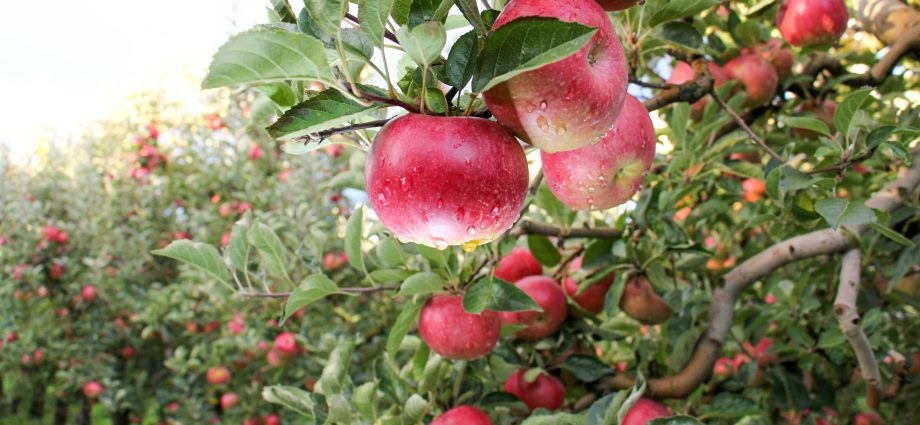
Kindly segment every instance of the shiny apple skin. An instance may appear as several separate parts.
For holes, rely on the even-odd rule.
[[[566,58],[518,75],[484,92],[483,97],[489,109],[500,123],[508,128],[524,141],[548,152],[568,151],[597,142],[613,127],[625,99],[628,76],[623,49],[605,12],[594,0],[567,0],[562,8],[557,0],[514,0],[507,5],[494,23],[494,30],[520,17],[538,16],[556,18],[565,22],[576,22],[599,29],[580,51]]]
[[[747,96],[745,105],[749,107],[760,106],[768,103],[776,93],[779,83],[779,78],[773,66],[770,62],[758,55],[747,53],[739,56],[726,63],[724,67],[727,76],[731,79],[740,81]]]
[[[525,248],[514,248],[511,253],[502,258],[494,271],[494,275],[499,278],[508,282],[513,283],[525,277],[535,275],[543,275],[543,270],[542,266],[529,250]]]
[[[533,311],[513,312],[501,312],[501,321],[506,324],[517,324],[526,325],[527,327],[517,332],[517,336],[526,340],[539,340],[556,332],[565,320],[567,313],[566,297],[558,282],[549,277],[541,276],[529,276],[517,281],[515,285],[529,295],[543,310],[542,312]]]
[[[683,84],[697,78],[697,76],[691,65],[685,62],[677,62],[666,82],[669,84]],[[708,67],[710,74],[713,78],[715,87],[719,87],[729,80],[724,71],[717,63],[709,62]],[[691,112],[691,116],[695,121],[701,118],[706,106],[710,100],[708,96],[699,100],[692,105]]]
[[[470,314],[463,309],[461,296],[435,295],[426,304],[422,309],[419,318],[419,332],[422,339],[434,352],[446,358],[456,360],[471,360],[484,357],[490,353],[497,343],[500,335],[501,327],[501,317],[495,312],[486,310],[478,314]]]
[[[530,410],[534,410],[538,408],[544,408],[548,410],[556,410],[560,408],[564,405],[565,397],[565,388],[562,382],[558,378],[541,373],[537,377],[533,382],[528,383],[524,377],[528,369],[519,369],[512,374],[503,384],[503,391],[514,395],[526,404]]]
[[[556,197],[571,208],[578,210],[599,210],[608,209],[628,201],[639,189],[654,159],[656,142],[654,126],[644,105],[632,96],[627,96],[623,110],[617,120],[617,125],[598,143],[572,151],[556,153],[541,152],[541,156],[546,183]]]
[[[599,314],[604,308],[606,295],[613,283],[615,278],[615,273],[611,273],[587,288],[578,295],[578,288],[580,283],[575,281],[570,277],[566,277],[564,283],[566,292],[572,300],[582,308],[592,314]],[[579,257],[570,264],[570,271],[574,273],[581,269],[582,265],[583,257]]]
[[[493,425],[493,423],[487,414],[475,407],[469,406],[459,406],[449,410],[436,418],[431,423],[431,425]]]
[[[637,401],[627,413],[624,417],[622,425],[644,425],[653,420],[659,418],[665,418],[673,415],[670,409],[666,406],[657,402],[643,398]]]
[[[412,242],[440,249],[453,245],[475,246],[492,240],[512,226],[519,214],[526,196],[529,175],[526,158],[520,144],[497,123],[476,117],[443,117],[411,114],[390,121],[376,136],[366,163],[366,187],[371,205],[383,224],[403,242]]]
[[[785,0],[777,11],[776,25],[785,40],[791,44],[798,47],[813,46],[827,46],[835,43],[845,32],[849,15],[846,4],[843,0]]]

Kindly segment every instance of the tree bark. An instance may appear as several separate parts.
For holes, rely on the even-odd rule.
[[[42,419],[44,415],[45,405],[45,396],[46,388],[43,380],[40,379],[35,382],[32,393],[32,398],[30,402],[29,413],[29,417],[36,419]]]
[[[920,12],[898,0],[856,0],[854,4],[857,18],[865,29],[888,46],[897,42],[907,30],[914,26],[920,24]]]
[[[129,425],[130,421],[131,411],[128,409],[119,409],[114,413],[113,420],[113,425]]]
[[[88,399],[84,398],[81,409],[76,418],[75,423],[77,425],[91,425],[91,415],[92,407],[91,403]]]
[[[56,398],[55,404],[54,419],[54,425],[66,425],[68,421],[69,411],[69,403],[63,398]]]

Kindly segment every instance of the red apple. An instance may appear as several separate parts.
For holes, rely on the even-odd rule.
[[[654,290],[649,281],[644,276],[637,276],[629,279],[624,288],[620,301],[620,307],[626,314],[644,324],[658,324],[664,322],[672,313],[671,309]]]
[[[632,7],[644,0],[596,0],[604,10],[609,11],[618,11],[627,9]]]
[[[511,312],[501,312],[501,322],[508,324],[521,324],[527,327],[515,333],[520,338],[528,340],[535,340],[543,338],[556,332],[565,320],[567,313],[566,297],[558,282],[549,277],[541,276],[529,276],[517,281],[515,285],[529,295],[543,310],[542,312],[533,311]]]
[[[502,258],[498,264],[494,271],[494,275],[500,279],[513,283],[524,277],[543,274],[543,270],[542,266],[532,254],[529,249],[523,248],[514,248],[512,252]]]
[[[343,251],[337,253],[331,252],[327,252],[323,258],[323,268],[330,271],[334,271],[342,267],[347,261],[347,257]]]
[[[470,360],[480,358],[489,354],[498,342],[501,328],[501,318],[497,313],[487,310],[477,314],[469,314],[462,308],[462,296],[434,295],[421,310],[419,321],[419,332],[422,339],[433,351],[446,358],[460,360]]]
[[[766,42],[757,45],[751,48],[742,49],[746,53],[751,53],[756,54],[769,61],[776,71],[780,81],[787,79],[791,75],[794,62],[794,56],[790,48],[784,48],[781,40],[776,38],[772,38]]]
[[[276,337],[274,343],[274,347],[273,349],[283,356],[288,357],[295,356],[300,352],[301,348],[295,334],[290,332],[283,332]]]
[[[512,131],[523,140],[549,153],[571,150],[597,142],[612,128],[623,104],[628,81],[625,56],[609,18],[601,7],[593,0],[571,0],[562,5],[555,0],[515,0],[507,4],[493,25],[494,30],[518,18],[537,16],[556,18],[565,22],[574,22],[599,29],[580,51],[566,58],[516,76],[484,92],[483,97],[489,109],[500,123]]]
[[[63,276],[64,272],[64,266],[58,263],[54,263],[51,267],[49,271],[49,274],[52,279],[59,279]]]
[[[475,407],[469,406],[459,406],[449,410],[436,418],[431,423],[431,425],[493,425],[493,423],[487,414]]]
[[[97,295],[97,291],[94,285],[85,285],[81,290],[81,295],[84,301],[89,302],[93,301]]]
[[[264,155],[264,151],[261,146],[257,144],[253,144],[250,148],[248,152],[248,155],[251,160],[256,160],[261,159]]]
[[[677,62],[666,82],[669,84],[681,84],[686,83],[698,77],[697,76],[691,65],[685,62]],[[729,80],[722,68],[717,64],[713,62],[708,62],[708,69],[714,81],[715,87],[719,87]],[[696,120],[701,118],[705,108],[709,101],[708,97],[699,100],[692,105],[691,113],[691,117]]]
[[[854,425],[884,425],[884,420],[878,413],[874,412],[862,412],[854,415],[853,420]]]
[[[544,408],[550,410],[557,410],[563,406],[565,399],[565,388],[562,382],[556,378],[543,373],[538,374],[533,382],[527,382],[525,375],[528,369],[520,369],[516,371],[504,382],[503,389],[506,392],[514,395],[526,404],[530,410],[534,410],[538,408]]]
[[[768,104],[778,90],[779,78],[772,64],[758,55],[747,53],[743,53],[725,64],[724,69],[726,74],[730,79],[740,81],[744,87],[744,91],[747,95],[745,106],[752,107]]]
[[[528,181],[527,163],[522,147],[505,130],[492,121],[473,117],[445,117],[411,114],[390,121],[377,135],[368,155],[365,172],[367,190],[371,205],[383,224],[401,240],[443,249],[451,245],[462,245],[467,251],[494,239],[512,225],[517,218],[526,196]]]
[[[849,16],[846,4],[843,0],[784,0],[778,11],[776,17],[776,24],[785,40],[794,46],[824,46],[834,44],[840,37],[846,29],[847,21]]]
[[[615,273],[611,273],[594,283],[579,294],[578,291],[579,283],[570,277],[566,277],[564,282],[566,293],[583,309],[593,314],[599,314],[604,308],[606,294],[614,281]],[[583,257],[579,257],[572,262],[569,268],[572,273],[576,272],[581,269]]]
[[[230,381],[231,377],[230,371],[225,367],[221,366],[216,366],[208,369],[206,375],[207,381],[212,385],[222,385],[227,383]]]
[[[97,398],[103,391],[103,386],[96,381],[89,381],[83,385],[82,390],[84,394],[88,399],[93,400]]]
[[[229,320],[226,325],[229,332],[234,335],[239,335],[244,331],[245,327],[245,321],[244,317],[241,312],[234,315],[233,319]]]
[[[343,150],[343,146],[339,144],[330,144],[332,145],[328,145],[325,149],[326,153],[330,155],[331,157],[336,158],[340,156]]]
[[[762,180],[754,178],[747,178],[742,183],[742,187],[744,192],[743,196],[744,200],[751,203],[756,202],[765,194],[765,182]]]
[[[913,353],[911,357],[912,359],[912,366],[910,370],[910,374],[914,376],[920,376],[920,351]]]
[[[281,423],[280,416],[276,414],[272,414],[264,417],[263,420],[264,425],[281,425]]]
[[[237,393],[233,392],[223,394],[220,398],[220,402],[222,409],[227,410],[237,405],[240,401],[240,397]]]
[[[136,353],[136,351],[133,347],[129,346],[125,346],[122,350],[122,356],[125,358],[129,358],[133,357]]]
[[[826,99],[817,104],[815,100],[808,100],[795,107],[795,112],[813,114],[818,119],[826,124],[830,130],[832,134],[836,131],[834,119],[837,107],[836,102]],[[804,138],[816,138],[821,134],[810,130],[798,128],[794,128],[793,131],[797,136]]]
[[[733,359],[726,357],[722,357],[717,359],[714,365],[713,370],[713,374],[718,377],[722,378],[726,378],[732,375],[734,369],[734,363]]]
[[[748,341],[743,342],[742,346],[749,356],[758,361],[759,365],[763,365],[775,362],[779,359],[777,355],[769,352],[774,342],[769,337],[764,337],[755,345],[753,345]]]
[[[659,418],[664,418],[672,416],[671,410],[666,406],[657,402],[647,399],[641,398],[633,405],[624,417],[621,425],[644,425],[653,420]]]
[[[269,365],[273,367],[277,367],[284,366],[290,361],[291,356],[286,356],[274,349],[271,349],[266,355],[266,360]]]
[[[581,210],[599,210],[608,209],[626,202],[638,191],[654,159],[656,142],[654,126],[644,105],[632,96],[626,96],[625,103],[613,129],[597,143],[570,151],[556,153],[540,152],[547,185],[556,197],[571,208]]]

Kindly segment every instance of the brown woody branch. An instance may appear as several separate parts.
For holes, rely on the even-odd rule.
[[[609,228],[570,228],[568,229],[534,222],[527,220],[522,220],[514,232],[514,236],[529,235],[540,235],[554,237],[562,239],[571,238],[613,239],[616,239],[622,236],[622,231],[617,229]]]
[[[685,398],[711,376],[713,366],[721,351],[730,331],[735,305],[743,291],[759,279],[781,267],[794,262],[819,256],[841,252],[856,246],[858,242],[854,236],[864,233],[870,227],[864,225],[849,228],[825,229],[798,236],[778,243],[750,258],[724,276],[724,285],[714,291],[706,330],[683,369],[674,375],[648,380],[649,395],[659,398]],[[920,146],[912,151],[913,161],[911,167],[902,171],[899,177],[885,186],[865,203],[869,207],[889,212],[905,202],[905,196],[912,195],[920,183]],[[634,379],[625,375],[618,375],[602,380],[599,389],[627,389],[635,383]]]
[[[783,158],[763,141],[747,124],[745,120],[741,117],[723,100],[719,97],[717,93],[713,90],[710,94],[716,101],[722,109],[726,111],[732,118],[737,125],[744,130],[760,149],[764,151],[780,163],[784,162]]]
[[[672,85],[644,103],[645,106],[650,112],[664,107],[673,103],[682,102],[694,103],[707,95],[712,89],[714,85],[714,81],[708,69],[708,62],[702,59],[695,59],[692,64],[693,69],[698,77],[685,83],[677,85]]]
[[[843,255],[839,284],[834,306],[834,312],[841,330],[848,339],[854,350],[867,391],[867,402],[871,408],[877,409],[882,387],[882,380],[877,361],[871,345],[860,324],[861,319],[857,311],[856,304],[859,292],[860,280],[860,252],[858,248],[852,248]]]
[[[381,127],[389,122],[392,119],[380,119],[382,120],[377,120],[354,124],[342,127],[321,131],[316,133],[295,138],[294,142],[305,142],[320,141],[337,134],[347,133],[348,132],[365,129]]]
[[[397,44],[400,44],[396,36],[392,32],[387,29],[384,29],[384,37],[389,40]],[[349,13],[346,13],[345,18],[351,21],[360,26],[361,24],[359,18]]]
[[[397,290],[399,286],[377,286],[373,287],[352,287],[338,288],[336,292],[345,293],[362,294],[388,291],[393,290]],[[239,295],[245,298],[287,298],[293,293],[289,292],[263,292],[241,291],[240,290]]]

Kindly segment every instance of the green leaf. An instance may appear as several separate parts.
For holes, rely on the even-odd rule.
[[[297,23],[296,15],[287,0],[271,0],[273,9],[277,15],[278,15],[282,22],[293,24]]]
[[[377,416],[377,411],[376,407],[377,401],[377,386],[376,382],[367,382],[356,388],[353,394],[352,403],[358,412],[368,421],[374,421]]]
[[[364,0],[360,4],[358,12],[358,16],[361,23],[361,30],[365,32],[373,43],[378,46],[382,46],[387,22],[394,5],[394,0]]]
[[[599,239],[590,242],[587,246],[583,255],[581,269],[584,270],[589,270],[607,265],[612,259],[612,248],[614,244],[614,239]]]
[[[363,221],[364,211],[363,207],[358,207],[353,213],[347,222],[346,229],[345,242],[344,246],[349,263],[358,270],[366,271],[361,245],[363,230]]]
[[[438,21],[429,21],[411,28],[407,26],[401,27],[396,34],[397,38],[411,59],[420,66],[427,67],[440,57],[440,54],[446,43],[446,31],[442,23]]]
[[[382,237],[380,242],[375,249],[375,253],[382,263],[389,267],[398,267],[404,265],[406,260],[406,256],[400,244],[392,237]]]
[[[290,84],[281,82],[277,83],[265,84],[255,87],[255,90],[265,95],[273,102],[281,108],[287,108],[297,103],[297,95]]]
[[[486,309],[497,311],[515,312],[526,311],[542,311],[541,307],[524,291],[512,284],[490,276],[481,279],[468,288],[464,295],[463,304],[464,308],[468,313],[477,314]]]
[[[790,167],[781,167],[781,176],[779,182],[779,189],[784,192],[805,189],[811,187],[817,179],[807,174]]]
[[[675,21],[688,16],[696,15],[703,11],[714,7],[719,4],[719,0],[673,0],[666,2],[664,7],[656,11],[651,17],[649,21],[649,26],[654,27],[662,23],[670,21]]]
[[[865,88],[848,94],[840,104],[836,110],[834,119],[837,130],[846,136],[849,135],[850,126],[855,115],[863,106],[870,97],[872,90],[871,88]]]
[[[661,418],[655,419],[649,422],[648,421],[648,425],[703,425],[703,422],[695,418],[688,416],[675,416],[668,418]]]
[[[418,300],[406,303],[389,332],[386,343],[386,350],[390,357],[394,357],[407,334],[412,326],[416,324],[421,310],[426,300]]]
[[[487,308],[492,298],[492,288],[493,290],[491,279],[483,278],[478,281],[469,287],[464,294],[462,302],[465,311],[471,314],[479,314]]]
[[[874,129],[869,133],[867,137],[866,144],[869,149],[874,148],[878,146],[882,143],[887,141],[895,130],[897,128],[892,125],[885,125]]]
[[[847,200],[833,198],[835,199],[826,199],[819,201],[815,204],[815,210],[819,214],[827,221],[830,226],[836,228],[841,225],[846,225],[853,226],[871,223],[877,221],[876,215],[864,203],[852,202]]]
[[[266,129],[272,137],[281,140],[290,140],[300,137],[307,136],[336,127],[360,117],[380,107],[377,103],[366,107],[347,98],[335,89],[328,89],[288,109],[275,123]]]
[[[247,260],[250,250],[250,246],[247,242],[248,223],[244,219],[235,223],[232,230],[231,240],[227,248],[227,253],[233,265],[237,270],[245,272],[247,269]]]
[[[202,88],[206,89],[247,84],[254,85],[282,82],[289,80],[315,80],[331,86],[335,85],[335,79],[329,66],[323,44],[317,39],[305,34],[288,31],[276,27],[260,26],[231,37],[215,54],[210,65],[208,73],[202,83]]]
[[[417,394],[412,394],[406,402],[403,409],[403,423],[408,424],[416,424],[420,422],[428,412],[430,405],[424,398]]]
[[[312,416],[316,403],[312,394],[297,387],[278,385],[264,387],[262,391],[262,396],[267,402],[281,405],[298,413],[305,416]]]
[[[553,244],[549,240],[546,236],[540,235],[528,235],[527,240],[529,249],[536,259],[544,266],[551,267],[555,266],[561,262],[561,255]]]
[[[660,36],[664,39],[671,42],[694,49],[700,49],[703,44],[703,36],[693,25],[684,22],[674,21],[666,24],[659,28]]]
[[[404,281],[396,295],[404,297],[409,297],[421,294],[428,294],[443,290],[445,283],[438,274],[427,272],[421,272],[413,275]]]
[[[476,0],[455,0],[454,2],[463,15],[467,20],[473,26],[475,33],[481,36],[485,36],[488,31],[488,29],[478,9],[478,5]]]
[[[541,414],[543,412],[539,412],[533,414],[523,421],[520,425],[586,425],[586,421],[582,416],[565,413]]]
[[[614,282],[610,289],[605,296],[605,311],[609,316],[613,316],[619,309],[620,300],[625,286],[632,274],[627,272],[623,272],[616,275]]]
[[[260,255],[262,265],[268,272],[276,276],[281,277],[290,283],[291,281],[286,269],[285,260],[287,253],[286,249],[275,232],[265,224],[256,221],[247,234],[247,241],[258,250]]]
[[[571,356],[560,366],[574,375],[578,379],[583,382],[594,382],[605,376],[615,373],[613,369],[601,362],[596,357],[577,354]]]
[[[783,116],[780,121],[785,125],[789,127],[809,130],[818,133],[828,136],[831,136],[830,129],[826,123],[818,119],[809,117],[801,117]]]
[[[402,403],[406,398],[406,387],[402,380],[394,369],[390,366],[390,362],[385,358],[378,358],[374,363],[374,375],[378,383],[381,391],[391,399],[394,403]]]
[[[527,17],[514,20],[492,31],[485,39],[484,46],[477,59],[477,64],[473,79],[473,89],[476,93],[485,91],[520,74],[566,58],[582,49],[598,30],[576,23],[562,22],[554,18]]]
[[[451,85],[458,88],[463,88],[469,83],[475,69],[476,60],[478,53],[478,39],[474,30],[460,36],[450,49],[446,64],[446,71],[447,77]]]
[[[822,349],[827,349],[836,347],[841,345],[848,340],[839,327],[834,326],[821,333],[817,346]]]
[[[622,423],[625,416],[628,412],[642,396],[644,394],[646,387],[646,380],[640,371],[636,377],[636,381],[634,385],[630,390],[629,394],[623,402],[617,413],[617,422],[618,424]]]
[[[294,289],[282,308],[282,313],[280,321],[280,325],[284,325],[287,319],[296,311],[306,306],[322,299],[330,295],[338,293],[338,288],[336,284],[327,277],[321,274],[315,274],[305,278],[298,287]]]
[[[354,339],[348,338],[347,340],[336,345],[332,352],[319,380],[318,385],[322,390],[322,394],[328,397],[334,394],[341,394],[344,388],[346,381],[349,377],[348,373],[350,366],[355,345]]]
[[[401,269],[378,269],[369,273],[369,275],[373,281],[381,283],[401,282],[403,281],[413,274],[413,272]]]
[[[349,425],[353,424],[351,403],[349,401],[343,394],[334,394],[327,398],[327,404],[329,408],[329,412],[326,424],[334,424]]]
[[[305,7],[310,16],[321,30],[329,34],[337,34],[344,16],[348,9],[348,2],[341,0],[304,0]]]
[[[441,22],[447,17],[449,10],[453,3],[451,0],[412,0],[409,10],[407,21],[409,27],[414,27],[430,21],[434,21]]]
[[[231,277],[227,268],[220,254],[216,248],[210,245],[199,242],[195,242],[185,239],[172,241],[166,248],[151,251],[152,254],[178,260],[210,275],[225,285],[231,286]]]
[[[915,244],[910,240],[905,237],[899,233],[881,224],[873,222],[870,226],[884,236],[888,238],[897,243],[909,248],[914,248]]]

